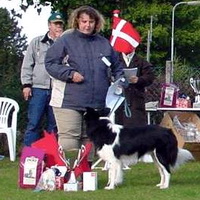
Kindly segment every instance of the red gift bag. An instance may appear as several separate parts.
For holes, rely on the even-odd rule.
[[[46,160],[45,161],[46,167],[49,167],[57,165],[60,166],[67,166],[68,168],[68,164],[65,159],[64,153],[60,145],[58,144],[57,139],[54,133],[49,133],[46,131],[44,131],[44,137],[37,141],[32,144],[31,146],[36,148],[41,149],[45,152],[46,156]]]

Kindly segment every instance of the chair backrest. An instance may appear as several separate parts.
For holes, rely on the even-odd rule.
[[[4,128],[11,127],[16,130],[17,126],[17,114],[19,110],[19,106],[17,102],[15,100],[5,97],[0,97],[0,128]]]

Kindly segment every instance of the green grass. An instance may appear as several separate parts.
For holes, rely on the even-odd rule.
[[[115,190],[109,191],[103,190],[107,180],[107,172],[100,170],[96,170],[98,173],[98,190],[91,192],[85,192],[81,191],[75,192],[53,191],[53,192],[46,191],[38,192],[34,192],[30,189],[22,189],[18,187],[18,171],[19,159],[15,162],[10,162],[8,158],[3,159],[5,160],[0,161],[0,200],[95,200],[141,200],[200,200],[200,162],[194,162],[188,163],[184,165],[174,173],[172,175],[171,179],[170,188],[165,190],[160,190],[155,186],[159,181],[159,176],[157,170],[152,163],[140,163],[134,166],[129,170],[125,171],[124,182],[121,186],[117,187]]]

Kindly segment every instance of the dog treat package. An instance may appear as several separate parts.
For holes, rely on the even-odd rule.
[[[22,153],[20,158],[19,171],[19,179],[18,181],[19,187],[24,188],[35,188],[37,184],[44,169],[44,160],[45,154],[43,150],[31,147],[25,147],[22,149]]]
[[[170,83],[166,83],[162,85],[161,95],[160,102],[160,107],[176,107],[176,100],[177,102],[179,88],[175,85]]]

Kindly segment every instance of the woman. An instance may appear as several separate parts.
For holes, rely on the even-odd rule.
[[[131,52],[133,53],[127,54],[121,53],[120,56],[126,66],[125,69],[137,68],[137,74],[133,76],[130,77],[129,83],[130,83],[128,87],[127,88],[126,87],[124,92],[127,104],[126,106],[127,106],[130,111],[131,112],[127,114],[127,113],[123,103],[116,112],[115,114],[116,118],[115,120],[117,124],[120,124],[126,127],[132,128],[138,126],[143,126],[147,124],[145,106],[145,89],[146,87],[151,85],[153,82],[155,78],[153,67],[153,65],[142,58],[135,54],[135,51]]]
[[[50,104],[53,108],[58,128],[59,142],[65,150],[77,149],[86,138],[83,128],[83,114],[86,107],[91,107],[97,109],[105,108],[105,101],[108,88],[110,85],[111,76],[118,80],[123,74],[123,65],[120,61],[117,53],[113,49],[108,40],[100,35],[99,33],[104,24],[104,20],[101,14],[93,8],[89,6],[83,6],[73,11],[69,19],[69,23],[71,30],[66,32],[62,37],[58,39],[54,45],[48,50],[45,63],[48,73],[53,77],[52,96]]]

